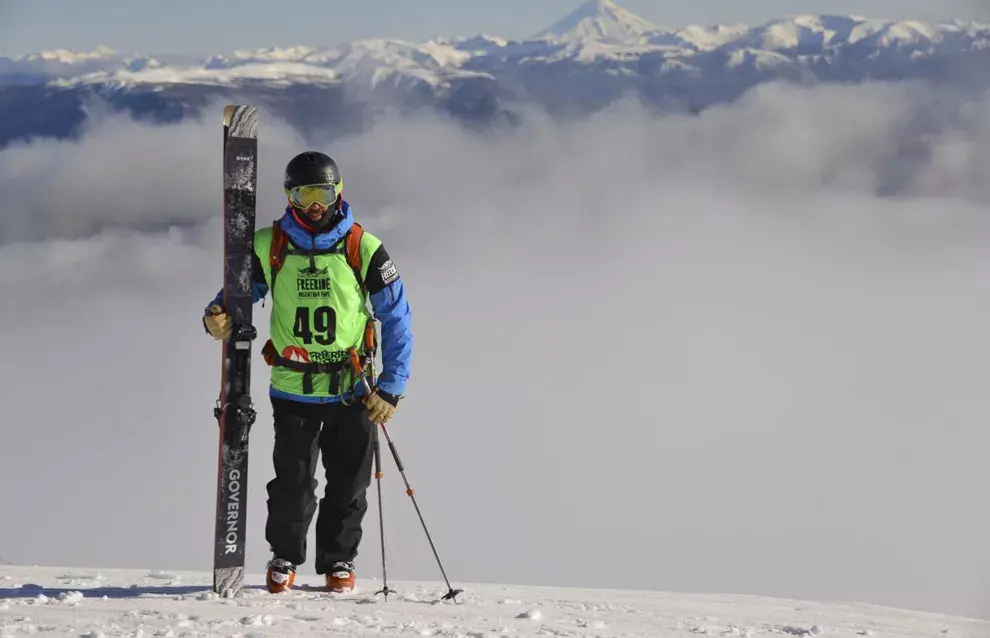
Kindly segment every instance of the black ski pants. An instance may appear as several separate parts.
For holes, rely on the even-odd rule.
[[[352,404],[309,404],[273,397],[274,447],[273,457],[275,478],[268,483],[268,516],[266,526],[266,538],[275,557],[286,559],[297,565],[304,563],[307,557],[307,534],[317,508],[315,569],[318,574],[327,574],[335,561],[353,561],[362,537],[362,521],[367,510],[366,492],[372,479],[375,426],[368,417],[367,408],[359,401]],[[321,452],[326,481],[324,496],[317,507],[315,472]]]

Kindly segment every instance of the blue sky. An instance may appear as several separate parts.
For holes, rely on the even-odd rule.
[[[90,49],[102,43],[122,52],[161,53],[213,53],[237,49],[300,44],[329,45],[360,37],[388,37],[423,40],[436,36],[474,35],[482,32],[517,39],[533,34],[574,9],[582,0],[284,0],[170,0],[164,3],[129,0],[0,0],[0,54],[13,55],[55,48]],[[791,0],[622,0],[620,5],[662,26],[720,22],[757,22],[792,13],[857,13],[868,16],[936,20],[951,17],[990,20],[990,0]]]

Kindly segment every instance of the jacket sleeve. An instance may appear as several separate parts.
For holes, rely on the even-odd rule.
[[[264,298],[268,292],[268,287],[262,265],[256,253],[252,253],[252,299],[255,304]],[[210,301],[204,309],[204,316],[208,312],[208,308],[213,305],[223,305],[223,291],[222,287],[213,300]]]
[[[410,376],[410,366],[413,344],[413,338],[411,328],[411,312],[405,294],[404,285],[394,264],[384,246],[379,246],[372,256],[367,269],[365,279],[375,317],[381,324],[382,369],[377,380],[377,386],[382,390],[396,396],[403,396]]]

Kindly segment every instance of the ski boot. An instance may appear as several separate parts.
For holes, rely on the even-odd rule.
[[[332,565],[330,572],[326,576],[326,584],[328,591],[338,593],[353,591],[356,577],[353,563],[344,561],[338,561]]]
[[[268,562],[266,581],[268,591],[273,594],[287,592],[293,587],[296,568],[294,564],[284,559],[275,558]]]

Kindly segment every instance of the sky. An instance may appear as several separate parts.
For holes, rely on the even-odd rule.
[[[339,161],[357,219],[382,238],[407,286],[416,341],[409,390],[390,428],[445,568],[453,581],[754,594],[878,604],[990,617],[990,510],[986,506],[990,357],[990,101],[897,86],[823,86],[811,88],[763,86],[736,102],[693,116],[652,120],[632,105],[619,105],[588,120],[553,124],[534,116],[518,131],[487,136],[428,119],[391,120],[328,148],[263,112],[258,224],[270,223],[282,210],[280,178],[285,161],[305,146],[327,149]],[[38,140],[0,150],[0,406],[1,557],[20,564],[208,570],[211,563],[217,442],[212,409],[218,393],[220,346],[202,330],[201,313],[221,283],[219,128],[211,117],[159,128],[96,112],[81,141]],[[390,579],[441,579],[399,475],[387,456],[383,483]],[[253,390],[259,415],[252,433],[247,519],[249,571],[258,574],[269,557],[263,536],[272,436],[266,369],[256,354]],[[377,517],[373,499],[357,569],[363,578],[379,575]],[[260,337],[266,337],[270,304],[256,306]],[[897,197],[878,197],[892,182],[900,186]]]
[[[57,48],[91,50],[101,43],[123,53],[167,53],[208,54],[244,49],[299,45],[332,45],[357,38],[384,37],[421,41],[440,36],[471,36],[482,33],[517,39],[533,35],[577,7],[579,0],[499,0],[423,0],[413,3],[402,0],[293,0],[289,2],[270,2],[263,0],[172,0],[168,2],[134,2],[130,0],[0,0],[0,55],[16,55]],[[990,3],[985,0],[897,0],[754,0],[746,3],[735,0],[624,0],[620,5],[659,25],[674,27],[699,23],[736,22],[757,23],[792,13],[855,13],[871,17],[937,20],[952,18],[990,20]]]

